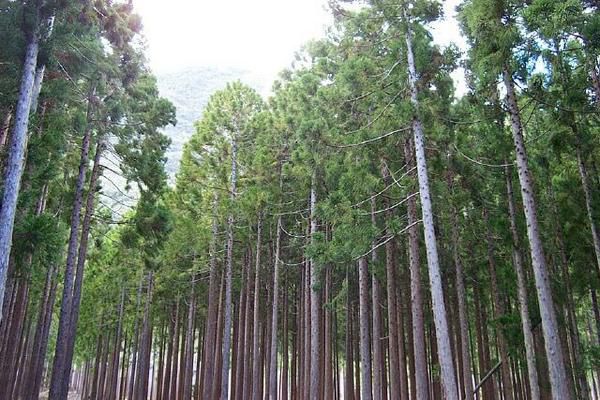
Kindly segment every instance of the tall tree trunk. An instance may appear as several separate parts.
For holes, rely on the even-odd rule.
[[[42,5],[42,0],[33,1],[31,13],[33,30],[27,34],[24,62],[21,77],[21,81],[15,113],[15,120],[12,133],[10,137],[10,147],[3,182],[4,189],[0,209],[0,304],[3,304],[4,295],[11,249],[14,224],[17,202],[24,164],[27,145],[29,120],[37,65],[40,42],[40,17]],[[2,319],[2,313],[0,309],[0,322]]]
[[[309,260],[310,270],[310,317],[311,321],[310,334],[310,389],[309,394],[311,399],[316,399],[320,397],[320,378],[322,372],[320,368],[321,351],[320,346],[321,342],[320,337],[320,303],[319,276],[319,269],[314,258]],[[310,194],[310,240],[311,244],[315,244],[315,237],[317,233],[316,206],[317,201],[316,186],[316,172],[313,172]]]
[[[80,306],[83,282],[84,270],[87,254],[89,237],[91,226],[91,221],[94,211],[94,202],[97,190],[98,181],[102,172],[100,161],[105,147],[105,143],[103,138],[99,138],[94,158],[94,162],[91,174],[89,188],[86,201],[86,206],[84,218],[82,224],[82,228],[77,259],[76,274],[71,297],[71,312],[67,335],[66,350],[66,354],[64,362],[64,379],[63,383],[62,394],[66,396],[68,389],[68,380],[71,373],[71,367],[73,356]]]
[[[421,292],[421,282],[420,259],[417,221],[417,207],[415,197],[410,197],[407,203],[408,226],[410,227],[408,231],[411,296],[411,309],[413,324],[412,328],[413,332],[413,340],[415,364],[416,395],[418,399],[428,400],[429,395],[426,354],[425,345],[425,327],[423,311],[424,310],[422,293]],[[404,151],[407,169],[411,170],[415,167],[414,156],[412,148],[412,141],[409,137],[404,144]]]
[[[469,343],[468,310],[466,300],[466,291],[464,279],[464,273],[461,259],[459,253],[459,246],[458,219],[456,210],[452,210],[454,219],[452,227],[452,234],[453,256],[455,265],[456,281],[456,292],[458,305],[459,325],[460,350],[462,361],[462,373],[464,392],[461,397],[466,400],[473,400],[473,387],[471,365],[471,358],[469,350]]]
[[[387,391],[387,388],[383,386],[383,376],[385,373],[382,344],[381,340],[382,336],[382,332],[381,309],[380,305],[381,301],[381,285],[375,273],[375,269],[373,267],[372,276],[372,285],[371,289],[372,299],[372,319],[373,333],[372,338],[373,360],[373,384],[374,392],[373,394],[374,400],[381,400],[383,396],[383,391]],[[376,206],[375,196],[371,201],[371,220],[372,224],[376,229],[377,223],[375,214]],[[373,241],[371,249],[371,259],[374,267],[377,262],[377,254],[376,245]]]
[[[407,54],[409,74],[409,85],[411,93],[411,101],[415,110],[412,122],[415,150],[417,171],[424,229],[424,233],[432,300],[432,305],[436,330],[438,354],[441,370],[441,378],[444,395],[447,400],[458,400],[456,377],[451,349],[447,317],[444,301],[444,296],[433,216],[425,151],[424,135],[421,121],[418,115],[419,104],[417,82],[417,75],[412,45],[412,31],[404,10],[404,18],[407,24],[406,37]]]
[[[492,296],[494,314],[496,325],[496,336],[500,359],[502,362],[501,367],[502,387],[501,387],[505,400],[513,400],[513,391],[510,368],[510,362],[508,356],[508,347],[500,321],[505,314],[505,310],[504,303],[500,296],[500,290],[498,282],[494,250],[487,209],[483,209],[483,217],[486,227],[487,252]]]
[[[269,394],[269,400],[278,400],[277,391],[278,387],[277,382],[277,356],[278,328],[279,289],[280,271],[281,236],[282,222],[282,218],[280,214],[277,220],[277,227],[275,248],[274,265],[273,298],[272,302],[271,325],[270,361]],[[284,353],[287,353],[287,344],[284,344]],[[284,364],[284,369],[287,367]]]
[[[354,363],[353,356],[353,342],[352,311],[352,306],[350,290],[351,287],[350,282],[350,275],[347,270],[346,277],[347,292],[346,297],[346,311],[347,315],[345,337],[345,355],[346,363],[344,389],[344,399],[350,400],[354,400],[354,379],[353,367]]]
[[[57,278],[56,280],[57,270],[56,264],[52,263],[48,268],[42,302],[42,306],[40,308],[32,352],[32,358],[30,362],[30,367],[29,374],[27,379],[28,383],[25,388],[24,400],[37,400],[39,397],[44,360],[46,353],[52,314],[56,290]]]
[[[195,274],[192,274],[191,283],[192,284],[190,292],[190,302],[188,312],[186,332],[185,366],[185,376],[183,392],[183,399],[188,400],[192,399],[193,362],[194,346],[194,323],[196,301],[195,290]]]
[[[130,368],[130,375],[128,384],[127,397],[129,399],[133,399],[134,395],[134,386],[136,374],[138,363],[137,361],[139,345],[139,309],[141,301],[142,288],[143,284],[144,277],[142,273],[139,281],[136,298],[135,314],[134,321],[134,325],[133,344],[131,354],[132,352],[132,360]]]
[[[260,354],[261,354],[259,345],[260,337],[260,272],[262,228],[262,214],[258,214],[257,233],[255,269],[254,284],[254,304],[253,327],[253,347],[252,354],[253,358],[252,377],[252,400],[259,400],[260,373]]]
[[[510,168],[506,167],[505,174],[506,178],[510,225],[513,247],[512,255],[517,277],[518,297],[522,328],[524,337],[528,377],[529,381],[531,400],[540,400],[539,383],[536,365],[536,356],[531,322],[528,305],[527,287],[525,278],[523,261],[520,250],[520,243],[516,221],[516,213]]]
[[[229,396],[229,383],[231,343],[232,313],[232,271],[233,267],[234,223],[233,209],[229,213],[227,224],[227,255],[225,277],[224,321],[222,352],[221,389],[221,400],[228,400]],[[233,204],[236,198],[237,184],[237,142],[235,137],[232,142],[231,157],[230,197]]]
[[[152,323],[150,313],[150,308],[152,303],[153,289],[153,272],[148,272],[148,285],[146,301],[142,326],[142,335],[141,344],[139,347],[140,351],[139,360],[139,372],[136,378],[136,387],[134,400],[144,400],[148,398],[148,383],[150,366],[152,335]]]
[[[386,278],[387,300],[388,332],[389,362],[390,390],[390,399],[398,399],[401,397],[400,380],[400,365],[398,343],[398,327],[396,303],[396,274],[394,260],[394,242],[391,240],[385,244],[386,262]],[[390,185],[390,172],[385,163],[382,163],[382,175],[386,186]],[[393,234],[389,226],[389,222],[393,220],[393,213],[391,209],[386,212],[386,236]],[[388,199],[384,197],[384,208],[390,209],[390,203]]]
[[[527,155],[523,135],[523,129],[520,117],[520,113],[511,72],[506,64],[503,70],[503,79],[506,87],[508,108],[511,118],[511,125],[516,153],[516,159],[525,215],[527,223],[527,231],[529,242],[543,330],[545,347],[552,389],[553,399],[567,400],[572,398],[571,394],[568,389],[566,369],[563,357],[563,351],[559,336],[554,303],[548,275],[548,271],[537,219],[537,208],[534,195],[532,178],[529,169]]]
[[[64,383],[68,377],[67,362],[70,339],[70,330],[73,306],[73,293],[75,280],[74,271],[77,260],[78,241],[80,217],[83,201],[84,188],[87,168],[88,168],[89,152],[92,130],[92,97],[95,91],[93,86],[88,100],[87,113],[87,124],[82,144],[78,176],[77,178],[70,222],[70,235],[68,245],[61,308],[54,360],[53,364],[49,395],[49,400],[65,400],[67,396]]]
[[[359,302],[360,324],[360,351],[362,391],[361,392],[361,400],[368,400],[372,399],[371,370],[370,336],[369,333],[369,313],[368,300],[369,296],[368,268],[366,257],[359,258]]]
[[[217,297],[219,292],[219,284],[217,274],[217,241],[218,229],[217,212],[218,200],[216,192],[213,199],[212,234],[210,244],[210,264],[209,281],[208,306],[206,319],[206,332],[204,342],[204,350],[202,367],[204,377],[202,387],[202,399],[210,399],[213,389],[215,370],[215,353],[217,330],[217,309],[219,301]],[[168,392],[168,385],[166,385],[166,389]],[[167,400],[168,396],[163,398]]]

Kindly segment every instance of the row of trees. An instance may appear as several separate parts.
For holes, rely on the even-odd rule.
[[[118,193],[114,181],[120,175],[139,187],[140,198],[136,215],[145,218],[156,213],[157,199],[166,184],[164,153],[170,141],[157,130],[175,121],[175,110],[168,101],[159,97],[156,82],[145,65],[140,31],[141,23],[130,2],[95,1],[85,2],[31,0],[27,1],[1,1],[0,9],[3,49],[1,56],[3,102],[0,106],[3,122],[0,138],[3,178],[3,194],[0,215],[0,299],[2,306],[0,360],[0,399],[39,399],[41,390],[48,390],[50,399],[66,399],[75,355],[75,341],[81,309],[82,290],[92,230],[97,234],[106,233],[115,216],[106,205],[124,198],[99,197],[101,186],[109,186],[105,193]]]
[[[600,313],[597,302],[600,266],[600,239],[597,226],[600,86],[598,67],[600,21],[596,1],[516,1],[464,0],[457,13],[470,50],[462,56],[454,46],[442,49],[434,44],[427,26],[440,18],[440,2],[371,0],[363,4],[329,3],[336,22],[325,39],[309,43],[275,84],[268,101],[238,81],[213,95],[185,149],[174,189],[165,190],[162,159],[166,141],[155,129],[172,121],[172,109],[157,96],[153,81],[143,75],[119,87],[117,123],[96,125],[101,106],[91,101],[67,103],[82,116],[93,103],[94,142],[115,149],[126,177],[139,184],[138,206],[117,221],[93,205],[95,190],[89,190],[84,215],[73,214],[66,261],[60,319],[52,324],[52,312],[67,227],[62,240],[51,234],[17,242],[12,254],[32,254],[29,266],[11,272],[1,335],[5,378],[15,398],[25,390],[28,370],[49,376],[51,398],[64,399],[69,385],[86,399],[410,399],[591,399],[600,396]],[[63,183],[34,222],[50,211],[59,216],[64,204],[81,205],[84,194]],[[73,82],[88,83],[85,70],[65,80],[65,73],[84,63],[76,45],[69,70],[62,57],[55,56],[63,92],[76,97]],[[85,180],[87,160],[76,174],[68,152],[62,151],[52,181]],[[465,68],[469,92],[456,101],[451,74],[460,65]],[[102,57],[131,61],[126,40]],[[44,364],[50,327],[58,326],[55,350]],[[28,161],[41,145],[29,143]],[[46,159],[25,164],[42,168]],[[46,343],[38,346],[37,329]],[[47,228],[56,232],[55,217]]]

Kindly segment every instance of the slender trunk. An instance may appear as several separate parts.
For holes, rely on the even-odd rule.
[[[252,361],[252,354],[251,352],[253,343],[252,340],[252,325],[253,320],[251,311],[252,303],[252,289],[253,282],[250,264],[248,266],[248,280],[246,292],[245,307],[245,311],[244,342],[244,351],[248,354],[245,354],[244,374],[242,387],[243,389],[243,399],[251,399],[252,393]]]
[[[320,346],[320,303],[319,276],[319,270],[314,259],[310,259],[309,263],[310,267],[310,317],[311,321],[310,336],[310,389],[309,394],[311,399],[315,399],[320,398],[320,378],[322,372],[320,368],[321,351]],[[310,238],[311,244],[315,244],[315,237],[317,233],[316,206],[317,199],[316,190],[316,173],[313,173],[310,194]]]
[[[262,214],[259,214],[257,226],[256,259],[255,263],[254,290],[254,304],[253,327],[253,348],[252,353],[253,357],[252,378],[252,400],[259,400],[259,386],[261,385],[260,378],[260,350],[259,345],[260,335],[259,331],[260,325],[260,273],[260,253],[262,234]]]
[[[501,390],[504,395],[505,400],[513,400],[513,390],[510,369],[510,362],[508,358],[508,348],[502,327],[500,321],[505,314],[504,304],[500,296],[500,291],[498,283],[495,257],[491,231],[487,210],[483,209],[484,216],[483,219],[486,225],[486,230],[487,252],[492,296],[494,315],[496,322],[496,337],[501,362],[502,360],[501,369],[502,384]]]
[[[532,179],[529,168],[518,104],[511,73],[507,65],[503,71],[503,78],[507,93],[507,101],[511,119],[511,125],[516,153],[518,172],[525,215],[527,223],[527,230],[535,279],[543,331],[553,398],[563,400],[572,399],[571,394],[568,389],[567,377],[562,348],[558,331],[558,326],[545,256],[539,230],[537,218],[537,208],[534,196]]]
[[[274,265],[273,298],[272,303],[271,326],[270,361],[269,394],[269,400],[278,400],[277,391],[278,387],[277,382],[277,361],[278,321],[279,290],[280,270],[281,233],[282,225],[282,217],[278,215],[277,224],[277,228],[275,248]],[[284,353],[288,352],[284,345]]]
[[[162,385],[162,389],[161,400],[170,400],[171,396],[170,395],[171,369],[172,362],[173,358],[173,338],[175,334],[175,321],[171,316],[169,323],[168,347],[167,349],[166,362],[164,367],[165,371]],[[207,398],[210,399],[210,397]]]
[[[88,165],[89,153],[92,129],[91,125],[92,115],[92,103],[91,97],[88,101],[87,119],[88,123],[83,139],[78,176],[75,188],[75,197],[73,203],[71,218],[71,230],[68,244],[62,300],[55,354],[50,385],[49,400],[65,400],[67,395],[65,391],[64,382],[68,379],[67,356],[70,340],[70,330],[73,306],[73,293],[75,281],[74,270],[77,259],[78,240],[80,217],[82,206],[86,173]],[[92,89],[90,97],[93,96],[94,89]]]
[[[215,369],[215,352],[217,329],[216,331],[217,321],[217,307],[219,302],[218,295],[219,284],[217,274],[217,240],[218,230],[217,211],[218,199],[215,193],[213,201],[212,234],[210,244],[210,264],[209,281],[208,304],[206,327],[206,332],[204,342],[204,350],[202,367],[204,376],[202,388],[202,398],[207,400],[211,399],[214,381]],[[166,388],[168,393],[168,384]],[[168,396],[163,398],[167,400]]]
[[[374,392],[373,394],[374,400],[381,400],[383,396],[382,392],[388,389],[382,385],[385,370],[383,360],[383,352],[381,339],[382,335],[381,306],[380,308],[381,298],[381,285],[375,273],[375,269],[373,267],[372,276],[372,319],[373,333],[372,338],[373,360],[373,384]],[[371,221],[374,228],[378,227],[375,215],[376,203],[374,196],[371,201]],[[377,262],[377,252],[374,241],[371,249],[372,263],[374,267]]]
[[[19,191],[22,177],[28,138],[28,129],[31,106],[34,89],[34,85],[40,42],[40,17],[42,1],[38,0],[33,2],[32,19],[33,30],[28,33],[20,86],[15,113],[15,121],[10,139],[10,145],[7,163],[3,181],[4,188],[0,210],[0,304],[3,304],[4,295],[11,249],[15,216]],[[2,319],[2,310],[0,310],[0,322]]]
[[[398,328],[396,302],[396,274],[394,260],[394,248],[393,241],[391,240],[385,244],[386,262],[386,274],[387,304],[388,328],[389,364],[390,384],[390,399],[399,399],[401,395],[400,382],[400,365],[398,343]],[[386,186],[390,185],[390,173],[385,163],[382,167],[382,175]],[[386,221],[391,221],[393,218],[393,212],[389,209],[386,213]],[[390,209],[390,203],[388,199],[384,197],[384,208]],[[393,234],[387,222],[386,225],[386,235],[391,235]]]
[[[527,287],[525,278],[523,261],[520,250],[520,241],[517,228],[516,219],[516,211],[512,184],[511,171],[507,166],[505,173],[506,178],[510,223],[513,247],[512,255],[517,277],[518,297],[522,328],[524,337],[528,377],[529,381],[531,400],[540,400],[539,384],[536,365],[536,356],[531,322],[528,305]]]
[[[425,342],[425,327],[423,310],[424,310],[421,282],[420,258],[417,222],[417,206],[415,197],[410,197],[407,203],[408,226],[410,226],[408,233],[408,243],[410,271],[411,299],[411,305],[413,340],[415,364],[416,395],[418,399],[427,400],[429,396]],[[404,144],[404,152],[408,171],[413,169],[415,165],[412,147],[412,141],[409,137]]]
[[[362,384],[361,389],[361,400],[368,400],[372,399],[371,370],[371,362],[369,329],[368,284],[368,267],[366,257],[359,258],[359,302],[360,324],[360,349],[361,371],[361,378]]]
[[[418,115],[419,102],[418,98],[417,75],[412,45],[412,33],[409,21],[405,18],[407,23],[406,40],[409,75],[409,84],[411,91],[411,99],[415,112],[412,122],[415,150],[417,171],[424,229],[424,233],[432,301],[432,305],[436,330],[437,348],[441,370],[441,378],[443,390],[446,400],[458,400],[456,377],[451,349],[447,317],[444,301],[444,296],[433,216],[425,151],[424,135],[421,121]]]
[[[183,392],[183,399],[188,400],[192,400],[192,387],[193,365],[194,343],[194,331],[193,326],[196,302],[195,289],[195,274],[192,274],[191,283],[192,283],[190,295],[190,302],[188,312],[186,334],[185,366],[185,376]]]
[[[466,301],[466,292],[462,262],[459,253],[459,246],[458,219],[456,210],[453,210],[454,218],[452,229],[452,234],[453,256],[455,265],[456,281],[456,292],[458,305],[459,323],[460,350],[462,361],[462,374],[464,390],[462,398],[468,400],[473,400],[473,387],[471,367],[471,359],[469,351],[468,311]]]
[[[352,334],[353,330],[352,323],[352,307],[350,289],[350,276],[347,272],[346,277],[347,292],[346,307],[347,318],[346,322],[345,343],[345,357],[346,361],[344,395],[344,399],[350,400],[354,400],[354,380],[353,367],[354,363],[353,356],[353,339]]]
[[[233,211],[230,211],[227,223],[227,255],[225,276],[224,323],[222,351],[221,388],[221,400],[228,400],[229,396],[229,378],[230,362],[232,315],[232,271],[233,267],[234,221]],[[237,184],[237,142],[235,138],[232,143],[230,191],[231,202],[234,203],[236,198]]]
[[[46,352],[53,308],[56,290],[56,280],[57,268],[53,262],[48,268],[42,303],[39,314],[30,364],[30,369],[28,379],[28,383],[24,396],[25,400],[37,400],[39,397],[44,360]]]
[[[62,395],[66,396],[68,389],[68,380],[70,376],[79,314],[83,281],[84,269],[88,247],[88,242],[91,226],[91,221],[94,210],[94,202],[96,194],[98,181],[101,175],[102,171],[100,163],[101,157],[105,147],[104,139],[100,137],[96,150],[86,202],[86,206],[84,218],[82,224],[82,228],[77,259],[76,277],[73,286],[73,290],[71,304],[71,312],[66,341],[66,354],[64,362],[64,369]]]
[[[144,276],[143,278],[143,274],[140,279],[137,291],[135,311],[135,315],[133,343],[132,354],[132,360],[130,368],[130,376],[128,386],[128,399],[133,399],[134,393],[134,385],[136,374],[138,350],[139,346],[139,316],[138,316],[141,299],[141,295]]]

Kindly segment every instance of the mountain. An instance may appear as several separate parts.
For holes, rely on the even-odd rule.
[[[198,67],[163,73],[156,73],[160,94],[171,101],[175,105],[177,114],[177,126],[170,126],[164,129],[164,133],[170,138],[172,142],[167,154],[168,159],[166,169],[172,182],[178,170],[184,144],[188,141],[195,131],[194,123],[201,118],[203,110],[212,94],[216,91],[224,88],[228,82],[239,80],[258,91],[262,95],[267,95],[272,82],[272,77],[252,71],[230,68]]]

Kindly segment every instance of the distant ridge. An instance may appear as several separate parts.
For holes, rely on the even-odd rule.
[[[258,72],[232,68],[199,67],[161,73],[156,73],[160,94],[168,99],[175,105],[177,112],[177,125],[167,127],[163,132],[173,141],[167,153],[168,160],[166,166],[166,170],[172,183],[179,168],[184,144],[188,141],[195,131],[194,123],[201,118],[203,110],[212,94],[216,91],[225,87],[227,83],[238,79],[256,90],[263,96],[268,93],[272,83],[272,77],[263,75]]]

